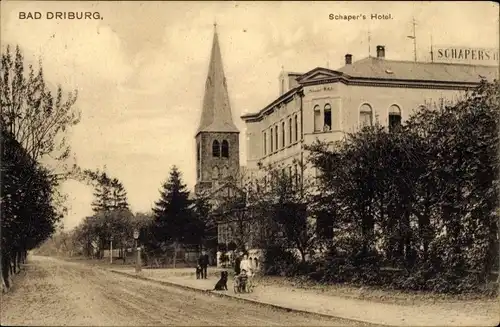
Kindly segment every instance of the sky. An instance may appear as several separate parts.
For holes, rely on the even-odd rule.
[[[249,112],[257,112],[278,96],[278,77],[281,71],[306,72],[318,66],[334,69],[342,66],[345,53],[351,53],[355,61],[375,54],[376,45],[385,45],[387,59],[413,60],[413,42],[407,36],[412,34],[412,17],[416,22],[417,55],[419,60],[429,60],[431,37],[434,45],[498,48],[499,13],[497,4],[490,2],[219,2],[149,2],[143,1],[87,2],[1,1],[1,35],[2,52],[7,44],[20,46],[28,63],[36,63],[42,59],[46,80],[54,87],[60,83],[65,91],[78,90],[79,96],[76,106],[81,112],[81,122],[70,130],[69,139],[78,164],[85,169],[103,169],[124,183],[133,212],[148,211],[159,197],[159,191],[173,165],[178,166],[188,187],[193,190],[195,182],[195,133],[199,120],[213,34],[213,23],[216,22],[234,121],[240,130],[241,165],[245,165],[245,127],[239,116]],[[64,219],[65,229],[71,229],[91,213],[92,188],[71,179],[61,187],[68,197],[68,214]],[[83,12],[100,12],[101,20],[58,20],[45,18],[47,12]],[[330,20],[329,15],[375,14],[391,14],[391,20]],[[36,20],[19,19],[19,12],[41,12],[44,18]],[[368,30],[371,40],[368,44]]]

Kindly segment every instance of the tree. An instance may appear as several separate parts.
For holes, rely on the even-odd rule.
[[[74,171],[75,165],[69,167],[66,162],[71,152],[65,138],[67,130],[79,122],[79,111],[74,108],[77,96],[75,91],[68,94],[67,100],[63,100],[62,89],[59,85],[55,98],[45,83],[41,61],[37,73],[30,64],[27,74],[21,49],[17,46],[14,55],[11,50],[9,45],[2,52],[0,70],[0,106],[2,110],[0,116],[2,131],[2,195],[2,241],[1,246],[3,283],[8,287],[9,272],[18,270],[20,262],[25,259],[26,251],[39,245],[53,233],[65,210],[61,202],[64,198],[57,189],[57,185]],[[55,163],[62,164],[62,170],[56,171],[56,167],[49,168],[41,165],[42,160],[47,158],[55,159]]]
[[[202,237],[202,245],[207,248],[216,248],[218,239],[217,232],[217,226],[212,210],[209,200],[206,196],[199,194],[194,201],[194,213],[198,222],[199,220]]]
[[[19,143],[15,140],[11,134],[2,128],[2,154],[1,171],[2,175],[1,192],[2,197],[1,206],[2,220],[1,218],[2,237],[1,242],[2,260],[1,264],[3,283],[5,287],[9,287],[9,275],[14,272],[18,272],[20,262],[25,260],[27,251],[38,246],[55,231],[55,227],[62,216],[53,205],[53,191],[57,183],[55,178],[51,177],[48,171],[33,161]]]
[[[180,171],[175,165],[171,170],[169,179],[164,183],[160,192],[160,199],[156,201],[153,209],[155,221],[153,229],[154,237],[159,243],[156,247],[171,245],[174,247],[174,256],[173,260],[175,268],[177,253],[182,244],[198,244],[201,237],[201,233],[198,222],[192,208],[193,202],[189,197],[189,192],[183,183]]]
[[[272,180],[272,186],[269,188],[265,197],[260,197],[260,207],[272,208],[268,213],[271,217],[270,221],[272,226],[267,228],[280,232],[272,238],[275,240],[280,240],[283,246],[290,249],[295,249],[299,252],[301,262],[306,263],[306,255],[313,252],[317,245],[316,228],[316,224],[311,214],[311,209],[309,205],[312,187],[308,179],[303,179],[302,185],[296,185],[296,177],[287,173],[279,170],[279,168],[268,167],[265,171]]]
[[[77,99],[77,91],[69,92],[64,100],[62,87],[58,86],[55,97],[48,88],[45,82],[41,60],[39,64],[39,68],[36,72],[31,64],[28,68],[27,77],[23,54],[17,45],[14,55],[10,52],[11,48],[8,44],[2,56],[0,74],[0,98],[2,110],[1,120],[2,124],[22,146],[34,161],[38,161],[45,156],[49,156],[57,161],[63,161],[69,157],[70,149],[65,134],[68,128],[79,123],[80,119],[80,113],[74,106]]]
[[[414,114],[398,129],[390,132],[384,127],[376,125],[347,135],[344,140],[335,144],[318,144],[308,147],[313,165],[320,170],[319,189],[313,201],[316,212],[330,217],[330,224],[334,229],[329,271],[331,278],[344,281],[349,273],[350,281],[375,282],[380,275],[380,266],[385,263],[403,269],[400,278],[390,279],[398,287],[416,289],[430,289],[438,292],[467,290],[487,281],[488,274],[498,263],[498,189],[498,172],[499,165],[497,153],[499,110],[499,83],[483,81],[477,88],[455,103],[441,101],[438,105],[422,109]]]
[[[94,212],[117,210],[125,210],[129,208],[127,197],[127,193],[122,183],[116,178],[110,177],[107,173],[98,171],[86,170],[83,173],[84,177],[94,188],[94,200],[92,204],[92,208]]]

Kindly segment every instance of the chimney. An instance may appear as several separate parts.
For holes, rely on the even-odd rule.
[[[377,54],[377,58],[382,59],[386,58],[385,57],[385,47],[380,45],[379,44],[376,48]]]
[[[347,65],[351,65],[352,63],[352,54],[346,54],[345,57],[345,64]]]

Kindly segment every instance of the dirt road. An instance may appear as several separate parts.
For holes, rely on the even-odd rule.
[[[110,326],[211,325],[258,325],[263,326],[280,325],[339,326],[354,325],[350,321],[326,318],[310,315],[287,312],[210,295],[116,275],[101,268],[44,257],[31,257],[29,263],[11,291],[2,297],[1,325],[42,325],[59,326],[63,325]]]

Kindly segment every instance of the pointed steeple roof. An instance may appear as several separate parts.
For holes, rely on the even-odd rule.
[[[233,121],[223,66],[216,25],[214,23],[214,34],[210,60],[207,79],[206,78],[205,92],[203,102],[202,112],[199,126],[196,134],[203,132],[239,132]]]

